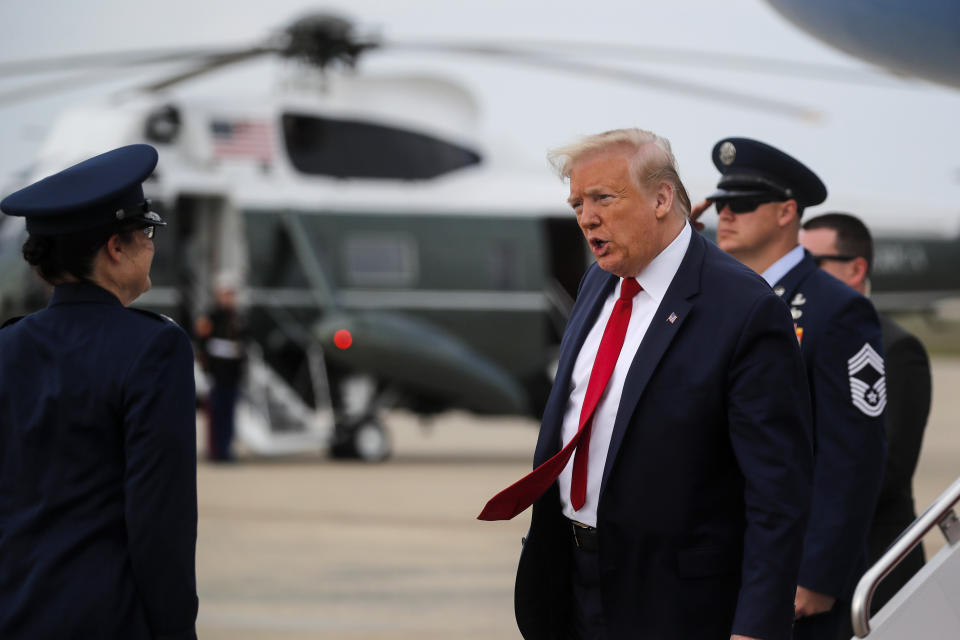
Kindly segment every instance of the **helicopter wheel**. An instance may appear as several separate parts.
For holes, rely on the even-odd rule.
[[[392,449],[390,439],[384,427],[375,417],[364,417],[351,424],[344,425],[337,428],[337,435],[333,444],[330,448],[331,457],[337,459],[356,459],[366,462],[380,462],[385,460],[390,456]]]

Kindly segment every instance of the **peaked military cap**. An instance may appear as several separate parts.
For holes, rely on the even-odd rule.
[[[105,226],[120,221],[141,221],[146,225],[166,225],[161,216],[149,210],[149,202],[144,197],[142,182],[153,172],[158,160],[158,153],[151,145],[135,144],[112,150],[84,161],[45,178],[7,196],[0,204],[0,208],[6,214],[25,217],[27,230],[30,234],[43,236],[66,234]]]
[[[707,200],[744,197],[774,197],[785,200],[794,199],[801,208],[819,204],[825,200],[827,195],[826,187],[816,174],[798,160],[774,147],[753,139],[732,137],[717,142],[712,151],[713,162],[722,175],[718,183],[716,191],[708,196]]]

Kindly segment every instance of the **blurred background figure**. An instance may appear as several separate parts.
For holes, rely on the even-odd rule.
[[[208,314],[197,318],[195,325],[195,333],[200,345],[199,352],[202,366],[211,378],[211,387],[208,400],[208,458],[213,461],[229,461],[233,459],[232,442],[234,433],[235,411],[244,369],[247,332],[246,323],[237,306],[239,279],[233,272],[222,272],[215,278],[214,305]]]
[[[884,314],[880,314],[886,367],[888,404],[886,414],[887,458],[881,491],[869,535],[869,564],[874,564],[887,548],[916,517],[913,490],[913,476],[916,469],[931,404],[931,373],[928,355],[921,341]],[[873,246],[871,234],[863,222],[854,216],[842,213],[828,213],[811,219],[804,223],[800,236],[801,242],[821,268],[863,294],[868,295],[873,256]],[[876,613],[924,564],[923,546],[917,546],[879,586],[871,602],[871,614]]]

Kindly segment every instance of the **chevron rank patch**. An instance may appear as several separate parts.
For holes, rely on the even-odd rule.
[[[882,413],[887,403],[885,374],[883,358],[873,349],[869,343],[865,343],[863,347],[852,357],[848,361],[848,369],[852,401],[853,405],[867,416],[876,417]]]

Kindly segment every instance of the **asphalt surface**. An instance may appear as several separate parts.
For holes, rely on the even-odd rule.
[[[200,518],[197,567],[200,604],[198,631],[201,640],[400,639],[519,639],[513,619],[512,590],[521,537],[529,524],[528,512],[505,524],[474,520],[487,498],[528,471],[536,438],[536,423],[519,420],[483,420],[457,413],[441,415],[424,428],[411,414],[393,413],[388,418],[393,433],[395,457],[383,464],[333,462],[318,453],[272,460],[245,457],[232,466],[201,463],[198,469]],[[915,481],[918,509],[923,509],[960,474],[960,358],[934,360],[934,404]],[[942,537],[936,531],[924,539],[929,554],[943,546]]]

